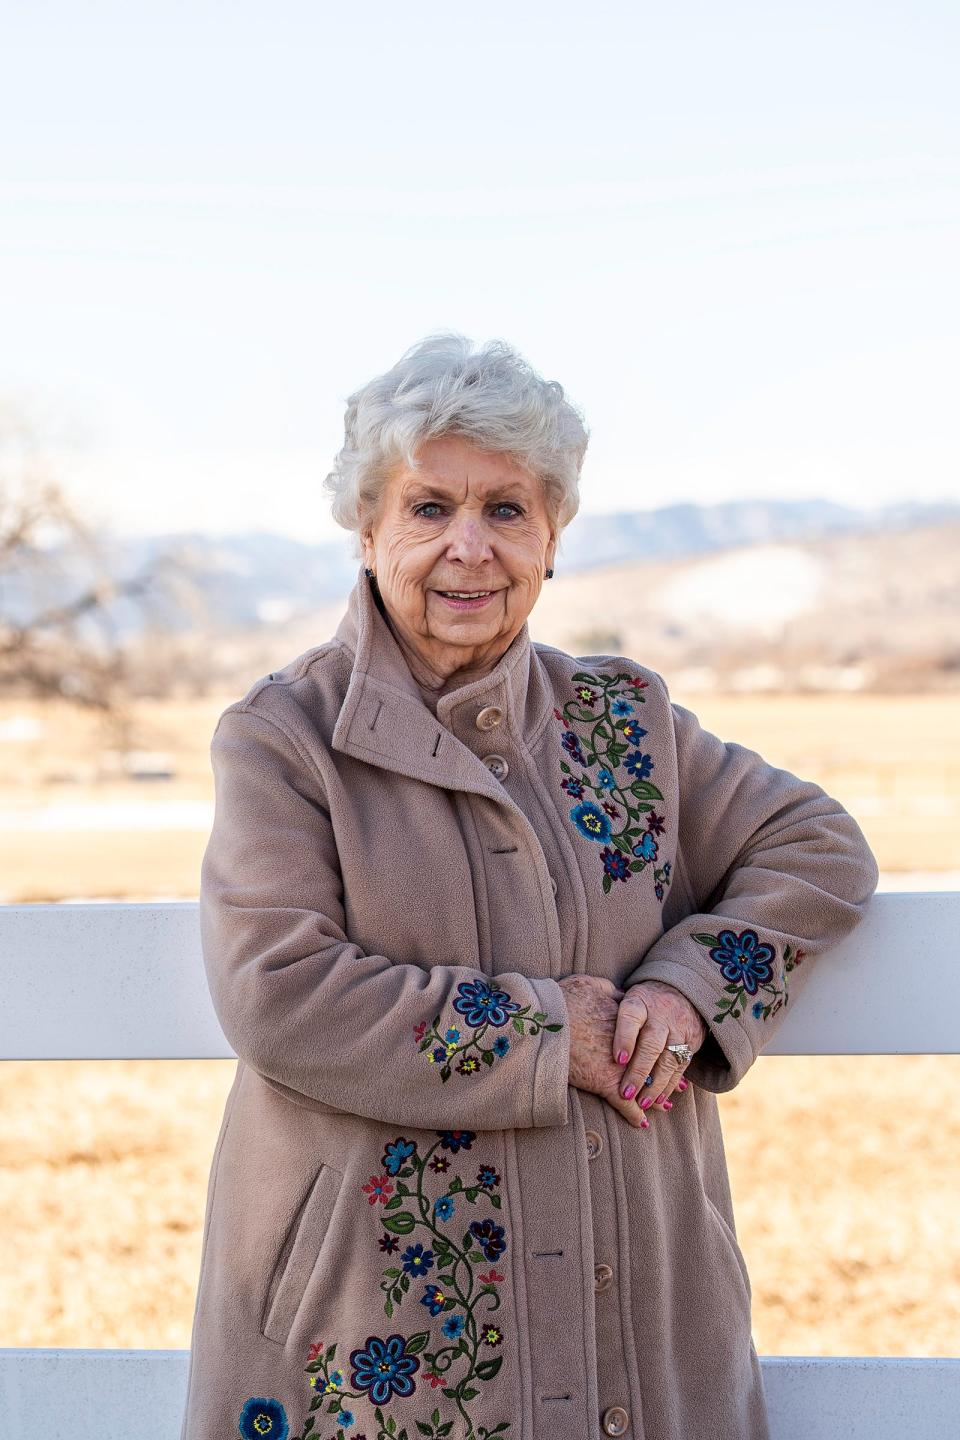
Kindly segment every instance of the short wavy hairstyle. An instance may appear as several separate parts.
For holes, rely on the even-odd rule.
[[[323,484],[332,497],[332,516],[344,528],[359,532],[364,510],[375,515],[384,484],[399,461],[416,470],[418,446],[433,438],[456,433],[484,450],[503,453],[542,480],[547,506],[559,531],[576,515],[579,505],[579,480],[589,435],[581,413],[566,396],[560,382],[544,380],[509,344],[497,338],[479,347],[458,331],[432,333],[409,348],[390,370],[373,378],[349,396],[345,416],[345,442]]]

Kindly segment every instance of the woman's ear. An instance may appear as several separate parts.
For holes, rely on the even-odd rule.
[[[554,569],[558,539],[558,531],[553,527],[551,527],[550,534],[545,553],[545,568],[551,571]]]

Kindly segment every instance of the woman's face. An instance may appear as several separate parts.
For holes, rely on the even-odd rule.
[[[421,662],[430,676],[446,682],[457,670],[481,673],[493,667],[525,623],[543,583],[545,569],[553,565],[557,534],[547,508],[541,482],[505,455],[481,451],[461,436],[452,435],[426,441],[418,450],[419,472],[400,465],[385,484],[377,514],[360,529],[366,564],[375,572],[377,584],[394,628],[407,651]]]

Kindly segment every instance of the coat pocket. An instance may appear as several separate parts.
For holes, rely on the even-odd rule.
[[[314,1269],[319,1259],[343,1180],[343,1174],[322,1162],[312,1183],[288,1229],[269,1283],[264,1304],[261,1330],[264,1336],[280,1344],[285,1344]]]
[[[741,1250],[735,1233],[722,1213],[710,1197],[706,1196],[708,1206],[725,1241],[736,1263],[741,1278],[748,1302],[752,1302],[752,1286],[747,1269],[745,1260]]]

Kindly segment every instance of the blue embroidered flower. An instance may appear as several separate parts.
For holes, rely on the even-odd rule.
[[[625,756],[624,765],[628,773],[635,779],[646,779],[655,767],[651,756],[647,754],[642,754],[638,749]]]
[[[427,1249],[420,1243],[408,1245],[401,1258],[402,1267],[409,1274],[415,1276],[424,1275],[432,1269],[434,1258],[433,1251]]]
[[[436,1132],[440,1138],[443,1147],[456,1153],[461,1149],[470,1149],[477,1133],[467,1130],[445,1130]]]
[[[611,707],[611,713],[614,717],[621,718],[633,714],[635,707],[628,701],[622,698],[614,701]]]
[[[672,868],[672,862],[666,861],[663,867],[663,874],[665,879],[669,881]]]
[[[416,1144],[401,1136],[388,1144],[384,1152],[381,1163],[388,1173],[395,1176],[409,1158],[416,1153]]]
[[[633,854],[647,861],[653,861],[658,855],[658,844],[653,834],[648,830],[633,848]]]
[[[640,725],[639,721],[631,720],[626,723],[622,728],[622,732],[628,740],[634,743],[647,734],[647,729]]]
[[[584,787],[582,783],[570,777],[568,777],[561,782],[561,788],[566,791],[571,798],[578,799],[582,798],[584,791]]]
[[[615,779],[611,771],[605,767],[601,767],[597,773],[596,786],[596,790],[612,790],[615,786]]]
[[[451,1314],[444,1322],[441,1328],[445,1337],[452,1340],[458,1339],[465,1326],[465,1316],[458,1314]]]
[[[498,1035],[493,1043],[492,1048],[498,1057],[504,1056],[510,1048],[510,1043],[509,1038],[505,1035]]]
[[[627,881],[631,874],[628,861],[621,852],[605,847],[600,854],[604,868],[604,872],[614,880]]]
[[[440,1314],[444,1308],[446,1296],[439,1286],[431,1284],[426,1289],[420,1303],[424,1305],[433,1316]]]
[[[561,743],[563,747],[572,758],[581,765],[586,765],[586,760],[579,739],[573,732],[568,730],[563,734]]]
[[[752,1005],[752,1013],[753,1017],[758,1019],[762,1017],[764,1008],[764,1002],[759,1000]]]
[[[570,810],[570,817],[577,829],[585,838],[604,843],[611,837],[611,822],[601,808],[591,801],[585,801]]]
[[[434,1205],[434,1215],[437,1220],[442,1221],[446,1221],[453,1217],[455,1210],[454,1202],[451,1196],[447,1195],[438,1198]]]
[[[508,1023],[511,1014],[521,1008],[518,1003],[511,1000],[508,992],[491,986],[486,981],[478,980],[474,982],[460,982],[457,987],[458,995],[453,1002],[453,1008],[464,1015],[468,1024],[476,1028],[486,1023],[502,1026]]]
[[[345,1428],[352,1426],[355,1422],[355,1416],[350,1410],[342,1408],[337,1413],[337,1424]]]
[[[289,1423],[283,1405],[275,1399],[251,1397],[245,1404],[241,1413],[239,1424],[239,1433],[245,1440],[287,1440],[289,1433]]]
[[[728,981],[740,983],[749,994],[755,995],[760,984],[772,978],[773,972],[771,962],[775,954],[774,947],[760,942],[755,930],[747,929],[738,935],[730,929],[723,929],[718,934],[718,944],[709,950],[710,957],[719,965],[724,976]]]
[[[499,1181],[499,1174],[491,1165],[485,1165],[480,1167],[477,1178],[479,1183],[486,1188],[493,1188]]]
[[[658,901],[663,901],[664,889],[662,883],[658,881],[655,884],[654,888],[656,897]]]
[[[444,1038],[448,1041],[457,1042],[460,1037],[460,1033],[459,1029],[455,1027],[451,1027],[446,1030]]]
[[[420,1366],[419,1357],[405,1353],[405,1338],[396,1332],[385,1339],[372,1335],[367,1337],[366,1346],[353,1350],[350,1357],[353,1368],[352,1382],[354,1386],[369,1392],[369,1398],[372,1403],[381,1405],[386,1403],[394,1396],[409,1396],[415,1391],[415,1383],[411,1377]]]
[[[497,1224],[491,1219],[487,1219],[471,1222],[469,1229],[471,1234],[475,1237],[481,1249],[488,1260],[494,1261],[502,1255],[506,1248],[505,1228]]]

